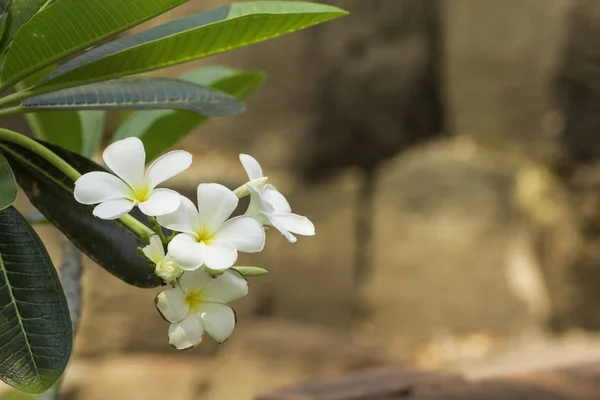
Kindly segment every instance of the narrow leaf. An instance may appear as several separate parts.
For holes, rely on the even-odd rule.
[[[116,80],[62,90],[35,96],[26,99],[23,103],[25,111],[54,110],[99,110],[122,109],[178,109],[190,111],[209,116],[224,116],[240,113],[244,108],[243,103],[231,96],[216,90],[176,79],[140,77],[136,78]]]
[[[137,25],[188,1],[189,0],[60,0],[51,4],[35,15],[27,12],[17,14],[31,18],[16,34],[8,52],[1,78],[2,82],[16,83],[29,75],[66,57]],[[35,3],[26,9],[31,11],[43,1],[14,0],[13,8],[23,4]],[[9,21],[9,34],[14,35],[12,26]]]
[[[82,149],[82,142],[81,121],[78,113],[74,111],[68,112],[61,112],[55,111],[51,112],[30,113],[25,115],[26,119],[36,138],[55,144],[74,152],[80,153]]]
[[[15,178],[8,162],[4,156],[0,154],[0,211],[10,206],[16,201],[18,190]]]
[[[66,300],[56,271],[40,239],[24,217],[16,211],[13,206],[0,211],[0,292],[0,379],[19,390],[29,393],[41,393],[50,388],[62,374],[67,364],[72,348],[72,329]]]
[[[82,134],[82,150],[81,154],[88,158],[91,158],[99,148],[104,131],[104,125],[105,111],[80,111],[78,112],[81,124]]]
[[[146,31],[105,44],[70,60],[61,66],[41,83],[39,89],[45,91],[81,85],[136,74],[190,61],[261,41],[327,21],[346,14],[344,10],[334,7],[315,3],[301,2],[256,1],[244,3],[236,3],[170,22]]]
[[[147,161],[151,161],[208,120],[208,117],[181,111],[169,110],[161,110],[157,111],[139,111],[132,113],[126,121],[119,127],[112,140],[118,140],[133,136],[141,139],[145,146]],[[260,87],[265,77],[264,73],[258,71],[242,70],[236,70],[225,67],[203,67],[188,73],[184,74],[179,79],[214,88],[243,100]]]
[[[145,246],[144,242],[118,220],[112,221],[101,220],[92,215],[92,206],[80,205],[73,197],[74,182],[46,161],[27,149],[11,144],[3,143],[1,146],[14,171],[17,181],[33,205],[86,255],[109,272],[130,284],[141,287],[152,287],[160,285],[160,281],[155,275],[147,260],[138,253],[137,248]],[[104,169],[86,158],[49,144],[43,143],[81,173]]]
[[[254,277],[266,275],[268,272],[267,270],[259,267],[245,266],[241,266],[237,267],[233,267],[231,268],[237,271],[242,275],[246,277]]]

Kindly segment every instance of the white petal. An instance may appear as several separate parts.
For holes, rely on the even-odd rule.
[[[178,323],[169,325],[169,344],[180,350],[188,349],[197,345],[201,342],[204,331],[203,322],[199,316],[191,314],[182,321]]]
[[[126,199],[117,199],[103,202],[94,208],[93,215],[99,218],[106,220],[113,220],[121,217],[127,214],[132,210],[134,206],[134,202],[130,200]]]
[[[205,303],[200,307],[199,311],[205,330],[216,342],[221,343],[225,342],[233,332],[236,322],[235,312],[228,306],[222,304],[210,303]]]
[[[131,137],[114,142],[108,146],[103,153],[103,159],[106,165],[118,176],[133,188],[138,188],[143,187],[144,183],[145,149],[142,142],[139,138]]]
[[[265,243],[265,232],[260,222],[253,217],[245,216],[239,216],[227,221],[217,232],[211,242],[218,243],[224,243],[232,246],[240,251],[252,253],[261,251],[264,247]]]
[[[263,173],[262,169],[260,165],[256,159],[249,155],[244,154],[240,154],[239,158],[242,164],[242,165],[246,172],[250,181],[263,177]]]
[[[234,264],[237,259],[237,250],[231,245],[223,243],[214,243],[212,242],[206,245],[206,255],[205,264],[208,268],[216,270],[224,270],[230,268]]]
[[[179,267],[185,271],[191,271],[199,268],[205,263],[206,251],[205,244],[197,242],[194,236],[186,233],[181,233],[176,236],[169,242],[168,249],[168,253],[179,266]]]
[[[75,182],[74,195],[77,202],[84,204],[97,204],[104,201],[125,198],[133,198],[134,194],[133,190],[124,182],[120,179],[113,175],[105,172],[95,171],[83,175]]]
[[[291,208],[287,200],[273,185],[267,184],[261,191],[261,196],[263,200],[272,206],[275,212],[280,213],[291,213]]]
[[[270,216],[271,221],[275,220],[281,227],[290,232],[301,235],[310,236],[315,236],[315,228],[313,223],[306,217],[295,214],[279,214],[277,213]]]
[[[198,203],[198,208],[201,222],[203,229],[211,233],[217,231],[223,223],[233,212],[237,206],[239,199],[231,190],[222,185],[214,183],[200,184],[197,189]]]
[[[192,162],[192,155],[186,151],[180,150],[172,151],[163,155],[154,161],[149,167],[145,176],[145,181],[149,188],[153,189],[161,183],[171,178],[188,169]]]
[[[193,234],[201,229],[201,226],[198,211],[192,201],[181,195],[180,202],[180,206],[172,213],[158,216],[157,219],[160,225],[168,229],[178,232],[184,232]]]
[[[147,200],[138,204],[139,209],[146,215],[151,216],[159,216],[169,214],[174,212],[180,207],[182,196],[175,191],[168,189],[164,189],[154,189]]]
[[[207,284],[211,279],[204,267],[192,271],[188,271],[184,272],[179,281],[180,286],[183,291],[187,293],[197,290],[203,290]]]
[[[144,247],[142,250],[146,257],[156,264],[160,264],[163,259],[165,258],[165,254],[163,245],[161,240],[158,235],[153,235],[150,239],[150,244]]]
[[[225,304],[241,298],[248,294],[248,285],[247,281],[239,272],[231,270],[227,270],[221,275],[208,281],[202,293],[205,301]]]
[[[185,294],[180,288],[173,288],[165,290],[158,295],[156,299],[156,306],[159,311],[166,320],[172,323],[180,322],[185,318],[189,311],[189,307],[185,301]]]
[[[245,214],[250,216],[254,216],[260,213],[270,214],[275,211],[273,207],[263,199],[261,192],[262,192],[262,189],[257,189],[253,186],[247,185],[248,189],[250,193],[250,201],[249,206]]]
[[[280,224],[279,223],[276,218],[273,218],[273,214],[269,214],[271,215],[265,215],[265,217],[268,221],[268,225],[270,225],[277,229],[290,243],[295,243],[297,242],[297,238],[287,230]]]

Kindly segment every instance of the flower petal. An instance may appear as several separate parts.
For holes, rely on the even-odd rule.
[[[203,290],[207,284],[211,279],[209,275],[206,270],[207,269],[203,267],[192,271],[184,272],[179,281],[180,286],[183,291],[187,293],[197,290]]]
[[[142,141],[136,137],[131,137],[114,142],[108,146],[103,153],[103,159],[106,165],[118,176],[134,189],[139,188],[144,186],[145,151]]]
[[[174,237],[170,242],[168,246],[168,253],[179,266],[179,267],[185,271],[192,271],[197,269],[204,264],[206,256],[206,248],[204,242],[198,243],[195,237],[186,233],[181,233]]]
[[[247,174],[250,181],[263,177],[263,172],[261,167],[257,160],[251,156],[246,154],[240,154],[239,158],[241,163]]]
[[[198,207],[202,228],[212,233],[217,231],[223,223],[233,212],[237,206],[239,199],[231,190],[222,185],[214,183],[200,184],[197,189],[198,203]]]
[[[258,214],[263,213],[269,214],[275,211],[273,207],[263,199],[261,192],[263,191],[258,189],[250,185],[247,185],[248,190],[250,193],[250,201],[249,206],[245,214],[250,216],[254,216]]]
[[[212,239],[213,243],[223,243],[234,247],[239,251],[252,253],[261,251],[264,247],[265,243],[265,232],[260,222],[253,217],[245,216],[239,216],[232,219],[223,224]]]
[[[180,150],[176,150],[163,155],[154,161],[149,167],[145,176],[145,181],[149,188],[151,190],[161,183],[171,178],[188,169],[192,162],[192,155],[186,151]]]
[[[116,199],[103,202],[94,208],[93,215],[101,219],[108,220],[113,220],[121,217],[127,214],[132,210],[134,206],[134,202],[130,200],[126,199]]]
[[[174,323],[182,321],[187,315],[189,311],[189,307],[185,301],[185,294],[180,288],[173,288],[165,290],[158,295],[155,302],[157,308],[163,317],[169,322]]]
[[[161,263],[161,261],[165,258],[165,254],[163,245],[161,240],[158,235],[154,235],[149,238],[150,244],[146,246],[142,249],[144,255],[157,265]]]
[[[260,191],[262,199],[273,207],[274,212],[281,213],[291,213],[291,208],[287,200],[273,185],[268,184]]]
[[[201,226],[198,211],[192,201],[181,195],[180,202],[180,206],[172,213],[158,216],[157,219],[160,225],[168,229],[178,232],[183,232],[193,234],[201,229]]]
[[[248,285],[247,281],[239,272],[231,270],[227,270],[221,275],[207,282],[202,293],[205,301],[225,304],[241,298],[248,294]]]
[[[234,265],[234,264],[237,259],[237,250],[231,245],[224,243],[216,243],[212,242],[206,245],[206,258],[204,262],[208,268],[216,270],[224,270],[229,268]]]
[[[174,190],[160,188],[162,189],[154,189],[147,200],[138,204],[138,206],[143,213],[148,216],[159,216],[173,213],[180,207],[182,196]]]
[[[276,218],[273,218],[273,214],[267,215],[262,215],[268,220],[268,224],[266,225],[270,225],[272,226],[276,229],[291,243],[295,243],[297,242],[297,238],[287,230],[280,224],[279,223]]]
[[[117,177],[106,172],[94,171],[83,175],[75,182],[74,195],[77,202],[84,204],[97,204],[104,201],[125,198],[133,198],[134,192],[127,184]]]
[[[275,220],[281,227],[290,232],[301,235],[310,236],[315,236],[315,228],[313,223],[306,217],[291,213],[287,214],[282,214],[276,213],[270,216],[271,221]]]
[[[169,344],[180,350],[188,349],[197,345],[202,341],[202,337],[204,332],[204,328],[202,320],[199,316],[191,314],[179,323],[173,324],[170,325],[168,333],[169,339]]]
[[[205,330],[216,342],[221,343],[225,342],[233,332],[236,322],[236,318],[233,309],[226,305],[214,303],[203,303],[198,311],[202,320]]]

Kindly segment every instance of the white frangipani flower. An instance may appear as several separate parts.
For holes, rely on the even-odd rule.
[[[247,281],[237,271],[229,270],[215,278],[211,278],[204,267],[191,272],[184,272],[179,281],[179,286],[161,292],[156,299],[156,306],[164,318],[171,323],[169,330],[169,343],[179,350],[191,348],[200,343],[205,330],[216,342],[222,343],[227,340],[233,331],[236,321],[234,311],[226,304],[247,295],[248,291]]]
[[[75,183],[74,195],[76,200],[84,205],[100,204],[94,208],[93,214],[99,218],[109,220],[116,219],[128,213],[137,205],[142,212],[149,216],[157,216],[167,214],[176,210],[180,204],[180,195],[172,190],[162,188],[156,189],[157,185],[184,171],[191,165],[192,155],[186,151],[178,150],[167,153],[155,160],[144,174],[145,158],[145,150],[140,139],[133,137],[117,141],[108,146],[103,153],[103,159],[106,165],[115,175],[109,173],[98,171],[87,173],[80,177]]]
[[[315,229],[313,223],[306,217],[295,214],[291,212],[291,208],[285,197],[271,184],[255,185],[252,182],[261,182],[259,178],[263,178],[262,168],[256,159],[246,154],[241,154],[239,158],[247,174],[250,181],[246,186],[250,192],[250,204],[248,209],[245,214],[253,217],[257,219],[264,225],[268,225],[272,226],[278,230],[292,243],[298,241],[292,233],[308,236],[315,236]]]
[[[189,199],[182,196],[180,207],[173,213],[158,217],[158,222],[166,228],[180,233],[171,240],[168,246],[168,253],[183,270],[192,271],[204,265],[213,270],[224,270],[231,267],[237,259],[237,251],[253,253],[261,251],[264,247],[265,241],[265,234],[261,224],[254,218],[247,216],[240,216],[227,220],[237,206],[239,199],[231,190],[219,184],[211,183],[199,185],[197,189],[198,210]]]
[[[152,261],[155,265],[155,274],[166,282],[174,282],[183,272],[176,263],[170,256],[165,254],[163,244],[158,235],[153,235],[150,239],[150,244],[143,248],[142,250],[146,257]]]

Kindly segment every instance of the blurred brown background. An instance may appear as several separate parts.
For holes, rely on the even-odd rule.
[[[423,367],[458,369],[476,376],[555,363],[600,358],[600,347],[594,333],[600,326],[600,2],[594,0],[322,0],[350,11],[352,15],[311,29],[160,73],[175,75],[199,65],[216,64],[268,71],[267,83],[248,103],[248,110],[241,116],[213,120],[178,146],[194,153],[194,167],[171,185],[189,192],[200,182],[222,182],[234,188],[246,179],[237,157],[242,151],[258,158],[271,181],[288,197],[296,213],[307,215],[316,225],[317,236],[289,244],[276,232],[270,232],[265,253],[242,257],[241,262],[268,268],[270,275],[250,280],[251,295],[235,304],[238,317],[237,329],[228,343],[218,346],[208,338],[195,350],[178,353],[167,345],[167,326],[152,306],[157,291],[130,288],[86,260],[84,310],[73,363],[67,372],[65,388],[72,399],[161,399],[246,400],[270,388],[394,362],[410,362]],[[194,0],[151,23],[156,24],[226,3],[222,0]],[[57,263],[60,259],[60,236],[50,227],[39,228]]]

